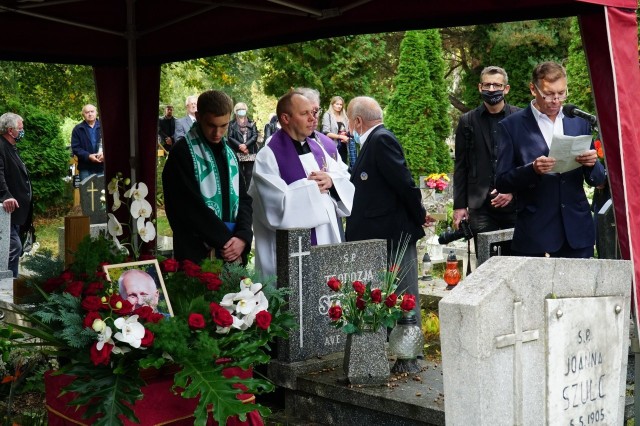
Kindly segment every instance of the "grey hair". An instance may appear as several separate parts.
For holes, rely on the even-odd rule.
[[[9,128],[17,129],[19,121],[24,121],[22,117],[14,113],[9,112],[0,116],[0,134],[6,134]]]
[[[295,91],[299,92],[313,103],[317,103],[319,106],[320,102],[320,94],[318,90],[310,88],[302,87],[300,87],[295,89]]]
[[[190,95],[192,96],[188,96],[185,101],[185,106],[192,102],[196,102],[197,104],[198,96],[194,95]]]
[[[347,107],[348,115],[352,118],[359,116],[366,122],[381,120],[383,119],[383,112],[380,106],[376,100],[370,97],[360,96],[352,99]]]
[[[120,295],[126,294],[128,296],[127,292],[125,290],[124,283],[125,277],[131,273],[135,275],[139,275],[139,279],[141,279],[145,281],[152,286],[157,289],[157,286],[154,279],[146,272],[142,270],[134,269],[130,269],[123,272],[120,276],[118,280],[119,292]]]
[[[508,77],[507,73],[503,68],[496,66],[486,66],[482,71],[480,75],[480,80],[482,83],[482,79],[486,74],[492,75],[499,74],[503,76],[504,80],[504,84],[507,85],[508,83]]]

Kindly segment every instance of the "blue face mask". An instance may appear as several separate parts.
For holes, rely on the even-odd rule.
[[[15,141],[19,141],[20,140],[24,137],[25,133],[25,131],[24,130],[20,130],[19,129],[18,134],[14,139]]]
[[[354,130],[353,134],[353,138],[355,142],[359,145],[361,145],[360,134],[356,131]]]

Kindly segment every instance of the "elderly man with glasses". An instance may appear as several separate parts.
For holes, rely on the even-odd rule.
[[[502,67],[488,66],[481,71],[478,90],[483,102],[480,106],[462,116],[457,127],[455,139],[455,163],[453,184],[454,198],[454,227],[458,228],[461,220],[467,220],[475,238],[478,233],[500,230],[514,227],[516,216],[512,193],[498,193],[495,184],[497,156],[498,122],[503,119],[520,110],[520,108],[507,104],[504,97],[509,93],[508,75]]]
[[[534,98],[527,108],[508,117],[499,123],[499,150],[497,170],[497,190],[501,193],[514,193],[517,215],[512,246],[512,255],[584,258],[592,257],[594,253],[595,233],[589,204],[583,186],[583,181],[593,187],[603,184],[606,179],[604,168],[597,158],[597,152],[592,148],[574,157],[581,166],[564,173],[557,173],[553,171],[556,160],[548,155],[554,135],[578,136],[591,134],[591,128],[588,122],[581,118],[569,118],[562,113],[562,105],[568,96],[566,71],[561,65],[554,62],[545,62],[538,65],[533,72],[529,90]]]

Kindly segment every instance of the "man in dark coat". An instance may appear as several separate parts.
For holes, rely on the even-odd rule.
[[[410,238],[400,266],[398,292],[406,292],[419,298],[418,287],[417,260],[416,242],[425,235],[423,227],[433,221],[427,214],[422,202],[420,189],[416,186],[406,163],[403,151],[394,134],[385,128],[382,123],[382,111],[379,105],[372,97],[356,97],[349,103],[347,111],[350,129],[356,141],[362,146],[351,174],[351,182],[356,186],[351,215],[347,217],[346,234],[347,241],[354,241],[370,239],[385,239],[388,244],[391,265],[395,259],[395,254],[404,239]],[[418,305],[415,311],[420,324],[420,309]]]
[[[175,142],[174,137],[176,123],[176,119],[173,115],[173,106],[168,104],[165,108],[165,112],[164,116],[159,119],[158,126],[158,134],[160,138],[162,145],[166,150],[170,150],[174,143]]]
[[[511,115],[499,123],[499,152],[497,170],[497,190],[501,193],[515,193],[517,216],[512,245],[512,255],[588,258],[594,255],[595,234],[590,206],[583,187],[583,181],[594,187],[603,184],[606,178],[603,166],[597,159],[597,154],[593,146],[574,158],[579,167],[563,173],[555,172],[556,159],[549,157],[550,147],[555,136],[592,135],[589,123],[581,118],[569,118],[562,113],[562,103],[567,97],[567,81],[566,72],[562,66],[554,62],[543,62],[534,69],[530,86],[531,95],[535,98],[527,108]]]
[[[73,153],[78,159],[78,169],[81,181],[93,174],[104,174],[101,127],[100,122],[97,118],[97,113],[95,105],[87,104],[82,108],[83,121],[74,127],[71,138],[71,144]]]
[[[11,213],[10,243],[8,267],[13,273],[14,278],[18,276],[19,259],[22,253],[21,231],[31,227],[33,205],[32,204],[32,188],[28,172],[25,165],[20,158],[16,144],[24,137],[23,120],[19,115],[12,113],[5,113],[0,118],[0,200],[6,212]]]
[[[477,108],[464,114],[458,124],[455,137],[455,164],[453,184],[454,201],[453,208],[454,227],[458,228],[461,220],[468,220],[474,237],[479,233],[514,227],[516,217],[512,194],[498,193],[495,186],[498,136],[498,121],[521,109],[507,104],[504,97],[509,93],[508,77],[505,69],[495,66],[488,66],[481,73],[478,88],[484,102]]]
[[[216,257],[227,262],[241,261],[246,264],[253,237],[252,227],[252,202],[240,173],[237,158],[224,137],[229,125],[232,109],[232,99],[221,91],[207,91],[199,96],[197,102],[196,122],[183,138],[178,139],[172,149],[163,171],[163,183],[166,213],[173,232],[174,256],[179,260],[187,259],[198,263],[214,252]]]

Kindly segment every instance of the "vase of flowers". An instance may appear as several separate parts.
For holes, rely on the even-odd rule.
[[[424,178],[426,188],[434,189],[436,193],[441,193],[448,187],[449,183],[449,177],[444,173],[433,173]]]
[[[330,278],[326,284],[335,292],[328,314],[334,325],[347,334],[343,367],[348,383],[362,385],[377,385],[387,383],[390,373],[386,350],[387,329],[392,329],[403,314],[410,314],[416,307],[415,295],[407,294],[396,294],[400,271],[398,266],[406,248],[407,240],[405,240],[391,267],[384,273],[379,286],[375,286],[370,282],[366,284],[360,281],[353,281],[350,285],[344,284],[335,277]]]

